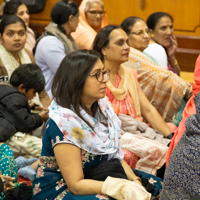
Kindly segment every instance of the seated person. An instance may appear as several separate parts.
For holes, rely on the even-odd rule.
[[[104,9],[104,5],[102,1],[100,0],[83,0],[79,8],[80,17],[79,18],[79,23],[75,33],[72,33],[72,37],[74,38],[77,45],[79,49],[91,49],[93,41],[98,31],[103,27],[107,25],[108,25],[107,18]]]
[[[1,151],[0,160],[0,172],[4,175],[12,176],[17,182],[17,166],[14,159],[12,151],[8,145],[3,143],[12,136],[19,131],[25,132],[27,133],[32,131],[42,125],[43,120],[47,120],[48,116],[48,110],[45,110],[38,114],[31,113],[30,106],[29,108],[28,100],[30,100],[35,96],[36,92],[41,92],[44,88],[44,78],[41,71],[39,67],[34,64],[26,64],[22,65],[15,70],[11,76],[10,81],[10,85],[0,82],[0,91],[1,89],[0,98],[0,147]],[[36,159],[32,159],[26,164],[32,164]],[[28,166],[30,170],[35,171],[32,167]],[[25,166],[20,165],[20,168]],[[2,199],[4,196],[2,193]]]
[[[167,167],[165,173],[164,180],[163,189],[161,193],[161,200],[175,199],[180,200],[178,199],[191,200],[194,196],[199,196],[199,197],[193,199],[199,199],[200,194],[200,175],[199,171],[200,165],[200,92],[195,96],[194,101],[196,109],[196,114],[192,115],[188,117],[185,123],[186,129],[172,153]]]
[[[49,119],[44,130],[43,139],[43,145],[39,164],[35,180],[33,182],[33,195],[32,200],[47,199],[69,199],[73,200],[78,199],[112,199],[111,197],[118,199],[131,199],[134,197],[139,200],[145,200],[150,199],[150,196],[141,184],[139,177],[136,176],[131,169],[123,159],[124,155],[122,150],[120,141],[121,133],[120,127],[121,123],[117,117],[109,103],[105,98],[106,88],[106,84],[109,79],[109,70],[106,70],[100,59],[100,55],[91,50],[79,50],[69,53],[63,60],[56,73],[52,88],[52,92],[54,99],[49,109]],[[87,178],[86,174],[90,173],[93,167],[98,167],[102,162],[115,161],[119,163],[117,170],[121,168],[127,178],[121,178],[119,179],[119,174],[113,178],[111,174],[108,178],[100,176],[103,180]],[[111,172],[115,169],[111,167]],[[157,180],[160,185],[160,179]],[[112,197],[102,195],[106,194]]]
[[[121,65],[128,60],[129,56],[130,48],[128,44],[128,36],[120,27],[112,25],[113,26],[107,26],[103,28],[98,32],[93,45],[93,49],[101,54],[101,58],[105,66],[105,68],[110,70],[110,80],[106,84],[106,95],[109,99],[112,104],[114,110],[117,115],[121,114],[128,115],[135,119],[139,121],[143,121],[143,116],[151,125],[151,126],[161,132],[165,138],[171,138],[171,131],[160,115],[152,104],[150,103],[138,84],[137,79],[137,72],[129,67]]]
[[[4,142],[14,135],[17,131],[28,133],[34,130],[39,127],[43,124],[43,120],[48,120],[48,109],[44,109],[40,114],[36,114],[32,113],[28,103],[29,100],[33,99],[37,92],[41,92],[44,88],[45,83],[43,75],[39,67],[35,64],[24,64],[19,67],[15,70],[11,76],[10,81],[10,85],[3,83],[0,84],[1,93],[0,94],[0,142]]]
[[[192,91],[191,85],[172,72],[159,67],[153,61],[151,56],[149,59],[149,55],[146,56],[143,52],[144,49],[148,47],[150,38],[149,34],[149,30],[144,20],[138,17],[132,17],[127,18],[123,21],[121,25],[122,29],[126,32],[129,38],[130,51],[129,56],[129,61],[124,64],[128,65],[134,69],[138,72],[138,81],[140,86],[145,94],[149,100],[155,107],[160,114],[166,122],[173,122],[177,127],[182,118],[182,113],[186,103],[184,99],[189,99],[191,95]]]
[[[26,31],[27,36],[25,46],[26,50],[27,48],[31,53],[34,47],[36,42],[35,37],[35,35],[32,29],[30,28],[29,27],[29,21],[30,17],[28,9],[24,3],[23,3],[19,0],[13,0],[6,2],[3,13],[5,15],[16,15],[21,18],[24,22],[26,26],[27,30]]]
[[[167,154],[166,165],[167,166],[172,152],[175,147],[178,143],[184,132],[186,128],[185,127],[185,122],[188,117],[194,114],[196,114],[196,108],[195,104],[194,99],[197,93],[200,92],[200,55],[199,55],[196,62],[194,74],[194,79],[195,83],[192,86],[193,90],[193,94],[191,98],[189,99],[183,112],[183,118],[179,125],[178,129],[175,132],[175,134],[170,144],[169,149]]]
[[[1,42],[0,47],[0,77],[1,81],[6,82],[8,82],[13,71],[21,65],[21,64],[34,63],[35,61],[33,56],[32,53],[27,50],[23,49],[26,42],[26,26],[23,20],[17,16],[15,15],[4,15],[0,24],[0,38]],[[36,94],[36,97],[34,97],[33,101],[38,105],[42,106],[47,107],[50,105],[50,100],[45,90],[43,90],[40,94]]]
[[[78,25],[78,21],[79,13],[78,6],[74,2],[70,1],[69,2],[65,1],[58,1],[53,7],[51,11],[51,15],[52,21],[45,29],[45,33],[39,38],[36,45],[35,54],[36,63],[41,69],[45,78],[45,84],[46,82],[45,88],[50,98],[52,98],[51,88],[54,76],[62,60],[66,55],[72,51],[76,50],[77,48],[76,44],[74,40],[71,36],[71,33],[75,31]]]
[[[158,63],[160,67],[168,69],[173,72],[180,76],[180,68],[176,59],[175,54],[176,51],[178,46],[176,39],[173,33],[173,20],[172,16],[166,13],[162,12],[155,12],[148,17],[147,21],[147,25],[150,30],[151,34],[151,38],[150,45],[143,51],[153,57]]]

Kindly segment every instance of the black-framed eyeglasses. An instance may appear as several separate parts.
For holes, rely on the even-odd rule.
[[[96,16],[98,14],[101,16],[105,14],[107,12],[105,11],[99,11],[93,10],[91,11],[86,11],[88,12],[92,15]]]
[[[105,74],[107,77],[106,81],[109,81],[110,79],[110,70],[108,69],[104,71],[100,71],[94,74],[88,75],[89,76],[95,76],[98,82],[103,83],[103,82],[105,79]]]
[[[146,32],[149,36],[150,34],[150,29],[145,29],[147,30],[141,30],[137,32],[132,32],[129,34],[134,34],[138,36],[142,36],[143,37]]]

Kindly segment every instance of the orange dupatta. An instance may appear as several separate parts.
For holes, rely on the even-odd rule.
[[[119,71],[116,78],[115,86],[112,85],[110,81],[107,83],[106,96],[108,96],[109,100],[111,103],[114,111],[117,115],[121,113],[122,114],[129,115],[136,119],[140,121],[142,121],[140,106],[138,94],[139,90],[139,86],[137,80],[137,72],[134,70],[128,67],[120,66]]]
[[[75,32],[71,34],[75,41],[79,49],[92,49],[92,44],[97,33],[89,24],[86,19],[85,12],[85,7],[88,0],[83,0],[79,8],[79,23],[77,28]],[[101,27],[99,28],[103,28],[103,27],[108,25],[107,15],[105,14],[102,20]]]

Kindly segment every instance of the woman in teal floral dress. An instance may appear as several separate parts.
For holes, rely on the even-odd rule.
[[[39,164],[35,180],[33,182],[33,195],[32,200],[54,200],[70,199],[74,200],[79,199],[83,200],[96,199],[114,199],[106,195],[118,198],[117,196],[109,193],[104,185],[107,181],[98,181],[90,179],[84,179],[84,174],[91,166],[97,166],[103,160],[110,160],[115,158],[119,159],[128,179],[130,180],[120,179],[125,186],[127,182],[134,185],[136,192],[142,195],[143,199],[149,199],[151,195],[147,192],[141,184],[140,178],[135,175],[132,170],[123,159],[124,157],[120,142],[121,132],[120,128],[121,124],[108,101],[104,98],[106,90],[106,83],[109,79],[109,70],[105,69],[97,53],[91,50],[79,50],[66,55],[57,71],[52,87],[52,91],[54,98],[49,109],[49,119],[46,125],[43,136],[43,145]]]

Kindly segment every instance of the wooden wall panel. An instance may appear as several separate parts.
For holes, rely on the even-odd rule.
[[[138,16],[146,20],[151,13],[161,11],[166,12],[172,15],[174,19],[174,24],[175,34],[184,35],[200,36],[200,0],[189,0],[191,1],[185,0],[103,0],[108,15],[109,23],[114,24],[120,24],[126,18],[130,16]],[[143,6],[140,5],[143,4]]]
[[[182,71],[188,71],[192,72],[194,69],[196,59],[200,53],[200,0],[101,0],[104,2],[108,17],[109,23],[114,24],[120,25],[122,21],[126,18],[130,16],[138,16],[146,20],[149,15],[154,12],[162,11],[171,14],[174,19],[174,28],[176,36],[178,41],[179,47],[176,54]],[[30,27],[34,30],[36,30],[38,37],[44,31],[44,27],[51,21],[50,16],[50,12],[53,6],[58,0],[48,0],[44,11],[41,13],[35,15],[31,15],[30,23]],[[81,0],[72,0],[80,5]],[[0,0],[1,4],[4,0]]]

